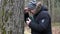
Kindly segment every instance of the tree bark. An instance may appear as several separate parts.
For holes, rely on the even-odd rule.
[[[1,0],[1,2],[2,4],[1,5],[2,7],[1,7],[1,12],[2,12],[2,26],[1,26],[2,28],[1,29],[4,30],[2,31],[2,34],[24,34],[24,14],[23,11],[25,11],[23,9],[24,8],[24,0]],[[2,26],[3,26],[3,27]],[[3,29],[2,28],[3,28]]]

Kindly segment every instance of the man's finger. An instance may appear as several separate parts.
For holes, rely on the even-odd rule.
[[[29,18],[28,18],[29,20],[31,19]]]
[[[32,19],[28,18],[29,21],[32,21],[30,20]]]
[[[27,24],[29,21],[26,21]]]

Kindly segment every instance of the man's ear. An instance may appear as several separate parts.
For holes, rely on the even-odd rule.
[[[42,10],[41,9],[42,4],[43,5],[41,1],[39,1],[36,5],[36,11]]]
[[[36,11],[39,11],[41,8],[41,6],[36,6]]]
[[[41,6],[42,4],[42,2],[40,1],[35,5],[37,6]]]

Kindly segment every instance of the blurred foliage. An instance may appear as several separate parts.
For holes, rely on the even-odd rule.
[[[54,22],[56,23],[52,23],[52,26],[59,26],[60,28],[60,23],[58,22]]]

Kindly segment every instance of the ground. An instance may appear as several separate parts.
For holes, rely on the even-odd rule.
[[[58,26],[59,27],[55,26],[57,27],[52,27],[52,33],[55,34],[60,34],[60,27]]]
[[[60,23],[55,23],[53,24],[52,25],[52,34],[60,34]],[[24,33],[27,34],[31,34],[31,29],[27,26],[26,25]]]

